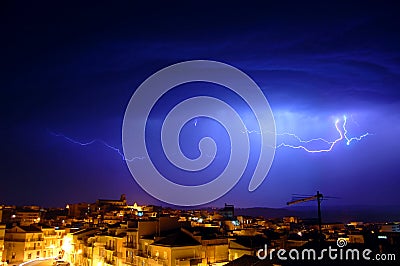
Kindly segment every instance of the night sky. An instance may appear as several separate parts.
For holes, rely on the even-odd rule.
[[[277,133],[291,132],[306,140],[320,137],[332,140],[338,137],[334,122],[346,115],[349,136],[359,136],[367,132],[372,134],[347,146],[344,140],[336,144],[331,152],[315,153],[284,147],[277,148],[273,165],[264,183],[255,192],[247,192],[254,160],[249,163],[249,168],[234,189],[210,205],[221,206],[226,202],[242,207],[260,206],[283,207],[293,193],[312,194],[318,190],[327,195],[341,198],[325,203],[333,205],[399,205],[400,112],[400,5],[392,1],[305,1],[301,3],[286,2],[261,4],[248,1],[240,3],[191,3],[172,1],[154,2],[150,5],[126,4],[96,3],[79,6],[58,2],[35,2],[1,1],[1,125],[0,204],[36,204],[48,206],[62,206],[71,202],[93,202],[98,198],[119,198],[119,194],[126,193],[128,201],[143,204],[164,204],[151,197],[136,184],[120,154],[106,145],[102,141],[122,151],[121,137],[124,112],[135,89],[152,74],[167,66],[184,61],[202,59],[224,62],[244,71],[260,86],[269,102],[275,118]],[[182,173],[179,182],[186,184],[197,184],[211,181],[213,173],[218,174],[225,165],[230,143],[222,127],[210,119],[199,118],[186,124],[181,133],[183,151],[191,158],[198,156],[197,143],[204,136],[215,137],[220,152],[211,168],[191,178]],[[215,95],[235,105],[244,117],[251,116],[234,96],[212,84],[195,83],[180,86],[163,98],[149,123],[150,135],[157,137],[157,129],[169,108],[178,101],[194,95]],[[160,155],[154,159],[163,169],[177,179],[177,172]],[[99,140],[90,145],[81,146],[53,133],[66,136],[82,143]],[[283,141],[297,143],[292,139],[278,137],[277,144]],[[152,142],[153,154],[160,154],[156,143]],[[250,134],[251,138],[257,138],[257,134]]]

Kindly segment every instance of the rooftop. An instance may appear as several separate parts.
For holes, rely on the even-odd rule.
[[[179,230],[161,239],[154,242],[153,245],[168,246],[172,247],[187,246],[192,246],[201,245],[200,243],[186,233]]]

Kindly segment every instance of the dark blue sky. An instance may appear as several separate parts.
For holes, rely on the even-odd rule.
[[[266,180],[254,193],[246,191],[252,172],[248,170],[234,189],[211,205],[232,203],[238,206],[283,206],[293,193],[310,194],[317,190],[342,199],[327,204],[348,205],[398,205],[400,142],[400,34],[399,5],[393,1],[306,1],[302,3],[283,2],[279,4],[247,2],[237,3],[222,2],[218,3],[154,2],[150,5],[97,3],[74,6],[69,4],[3,1],[1,5],[1,128],[1,182],[0,203],[19,204],[63,205],[67,202],[92,201],[98,198],[115,198],[125,192],[131,202],[162,204],[141,190],[133,180],[125,163],[117,153],[98,142],[84,147],[48,133],[53,131],[83,142],[98,138],[121,149],[121,130],[124,111],[135,89],[151,74],[172,64],[187,60],[204,59],[224,62],[245,71],[261,87],[273,110],[278,133],[291,132],[305,139],[322,137],[332,140],[337,137],[333,121],[347,114],[349,135],[356,136],[369,132],[374,134],[348,146],[342,141],[329,153],[313,153],[282,147],[277,149],[274,162]],[[182,133],[189,157],[196,155],[197,140],[204,134],[214,134],[220,144],[222,153],[227,144],[224,133],[211,121],[199,120],[199,128],[187,126]],[[202,93],[196,84],[184,92]],[[224,163],[223,159],[211,171],[219,172]],[[205,86],[204,93],[209,94],[214,88]],[[197,175],[195,182],[202,182]]]

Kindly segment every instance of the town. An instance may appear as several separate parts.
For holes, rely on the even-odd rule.
[[[226,204],[220,208],[209,208],[194,210],[180,210],[155,206],[140,206],[135,203],[129,205],[124,194],[119,199],[113,200],[98,199],[95,203],[81,203],[69,204],[62,208],[41,208],[37,206],[0,206],[0,253],[1,265],[17,265],[50,258],[64,262],[60,265],[103,266],[145,265],[287,265],[274,255],[262,261],[259,257],[267,246],[270,251],[282,249],[317,249],[329,245],[337,248],[340,240],[347,244],[346,248],[370,249],[381,255],[383,260],[394,262],[400,250],[400,223],[365,223],[358,221],[351,221],[347,224],[339,223],[323,223],[320,229],[316,221],[304,221],[297,217],[292,216],[273,219],[236,215],[234,206]],[[312,257],[307,258],[309,264]]]

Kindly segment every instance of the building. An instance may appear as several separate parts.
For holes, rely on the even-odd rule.
[[[400,233],[400,223],[389,223],[391,224],[386,224],[382,225],[380,230],[378,231],[383,232],[387,232],[385,233],[392,232],[396,232]]]
[[[5,261],[5,255],[3,257],[3,254],[5,254],[5,250],[4,242],[6,226],[1,224],[0,225],[0,265],[3,265]]]
[[[44,243],[43,249],[43,253],[42,257],[57,257],[62,256],[62,253],[63,239],[66,234],[66,230],[58,227],[50,227],[44,226],[42,228]]]
[[[87,255],[89,254],[93,255],[93,248],[90,253],[90,248],[94,247],[89,241],[90,238],[95,236],[99,232],[100,228],[87,228],[73,232],[67,233],[63,239],[62,246],[62,250],[63,258],[68,261],[74,264],[79,264],[79,265],[83,264],[83,257],[86,258],[88,257],[82,255]]]
[[[93,203],[92,205],[88,203],[77,203],[73,204],[69,204],[65,207],[68,211],[68,216],[73,217],[84,217],[91,213],[93,210],[94,212],[94,207]]]
[[[17,210],[15,213],[15,216],[12,216],[13,220],[11,221],[18,223],[22,226],[29,226],[33,224],[37,224],[39,223],[41,219],[40,217],[41,215],[39,210],[31,209],[25,209],[21,210]]]
[[[177,231],[159,239],[150,244],[146,254],[144,254],[140,257],[138,262],[143,264],[143,262],[148,263],[144,265],[166,265],[171,266],[180,265],[178,266],[187,265],[201,265],[202,261],[201,250],[202,252],[202,247],[200,243],[188,234],[181,230]]]
[[[9,264],[14,265],[36,258],[43,257],[44,243],[43,233],[40,228],[33,226],[14,226],[11,228],[5,230],[4,245],[6,249],[5,259]],[[4,260],[4,253],[3,258]]]
[[[229,239],[226,237],[221,235],[218,228],[210,227],[194,227],[190,228],[186,228],[181,230],[188,233],[202,245],[201,252],[202,261],[202,265],[212,265],[220,263],[225,263],[229,261],[229,254],[228,245]]]
[[[96,201],[96,205],[97,211],[108,211],[122,209],[129,205],[127,205],[126,195],[124,194],[122,194],[119,200],[103,199],[99,199]]]
[[[225,207],[219,210],[219,214],[224,218],[228,219],[232,219],[234,216],[234,205],[225,204]]]
[[[240,236],[233,240],[229,241],[229,260],[231,261],[241,257],[241,256],[245,255],[256,256],[256,252],[260,249],[263,249],[266,244],[269,244],[267,239],[262,236],[258,235],[256,236]]]

